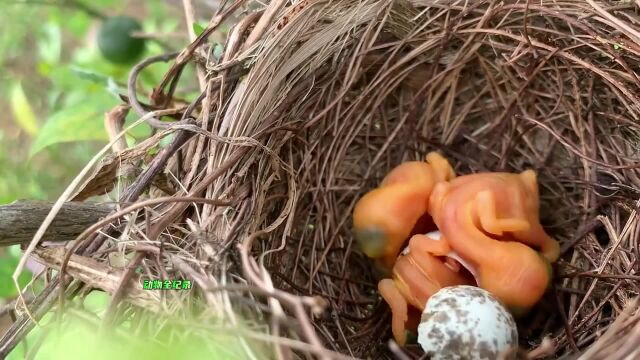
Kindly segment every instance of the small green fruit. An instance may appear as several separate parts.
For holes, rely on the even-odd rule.
[[[141,56],[145,49],[145,39],[131,37],[133,32],[142,30],[142,26],[136,19],[126,16],[114,16],[107,18],[100,28],[97,40],[98,47],[103,56],[111,62],[118,64],[131,64]]]

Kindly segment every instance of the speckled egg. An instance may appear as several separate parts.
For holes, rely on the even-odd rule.
[[[429,298],[422,316],[421,323],[418,328],[418,342],[431,360],[495,360],[504,352],[517,346],[518,342],[517,328],[513,317],[499,300],[485,290],[474,286],[454,286],[443,288]],[[513,357],[508,359],[515,359],[515,355],[512,351]]]

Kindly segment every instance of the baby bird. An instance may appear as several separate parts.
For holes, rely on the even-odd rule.
[[[425,235],[416,234],[411,241],[420,241],[425,249],[435,256],[444,256],[453,252],[470,263],[473,268],[469,270],[475,274],[478,286],[497,296],[516,316],[526,313],[544,294],[552,276],[550,263],[558,259],[560,251],[559,244],[545,232],[539,221],[539,209],[538,190],[535,172],[528,170],[518,174],[504,173],[484,173],[461,176],[449,182],[437,184],[433,190],[428,210],[442,235],[437,242]]]
[[[456,177],[455,172],[446,159],[437,153],[431,152],[426,157],[426,162],[416,161],[411,161],[403,163],[391,170],[376,189],[369,192],[360,199],[353,210],[353,223],[355,231],[355,237],[362,251],[369,257],[377,261],[379,266],[387,272],[392,268],[401,250],[412,234],[423,233],[436,229],[428,213],[429,199],[434,188],[439,182],[448,181]]]

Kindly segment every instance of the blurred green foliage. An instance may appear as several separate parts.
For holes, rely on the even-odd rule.
[[[187,359],[192,360],[217,359],[248,359],[244,352],[245,348],[235,333],[212,332],[208,337],[201,330],[196,334],[190,333],[174,324],[168,324],[166,319],[149,318],[149,314],[145,314],[146,321],[161,323],[162,330],[143,333],[134,328],[132,322],[128,320],[104,333],[97,331],[102,317],[109,303],[109,295],[99,291],[93,291],[83,301],[75,299],[70,306],[77,311],[65,314],[65,321],[57,322],[55,312],[47,313],[40,322],[41,327],[36,327],[27,337],[9,356],[7,360],[17,360],[35,355],[34,360],[82,360],[87,359],[100,360],[123,359],[150,360],[162,360]]]
[[[56,200],[69,183],[106,142],[107,135],[103,125],[104,113],[121,102],[118,94],[126,94],[126,82],[131,65],[112,64],[102,56],[97,45],[98,30],[105,16],[128,15],[139,19],[144,33],[156,35],[162,42],[146,40],[144,57],[184,47],[187,31],[180,1],[148,0],[144,1],[126,0],[0,0],[0,104],[5,110],[0,115],[0,205],[20,199]],[[0,305],[16,296],[16,289],[11,277],[22,255],[19,247],[0,248]],[[156,86],[170,64],[155,64],[143,72],[139,79],[140,88],[148,91]],[[96,357],[93,348],[85,347],[90,343],[78,338],[94,332],[83,329],[80,334],[62,335],[64,346],[80,345],[91,351],[91,359]],[[149,135],[150,129],[143,124],[127,135],[128,144],[133,144]],[[66,351],[45,357],[39,356],[35,359],[71,359]],[[18,280],[22,288],[31,280],[31,274],[25,270]],[[19,347],[11,355],[11,359],[24,359],[23,347]],[[29,336],[31,344],[44,331],[40,328]],[[187,67],[184,77],[193,77],[193,70]],[[132,110],[127,120],[131,122],[137,119]],[[0,320],[0,337],[4,330]],[[140,94],[139,98],[144,99],[146,94]]]
[[[17,266],[21,256],[21,251],[18,245],[14,245],[4,250],[0,255],[0,280],[0,298],[11,298],[17,296],[17,290],[11,278]],[[21,287],[25,287],[30,282],[31,278],[30,274],[27,272],[23,272],[18,279],[18,282]]]
[[[77,172],[81,169],[107,138],[103,125],[103,114],[121,102],[117,94],[126,94],[125,86],[130,66],[111,63],[101,55],[95,39],[103,21],[82,8],[89,5],[95,12],[110,16],[126,14],[137,18],[142,24],[143,32],[161,34],[186,34],[180,13],[167,2],[159,0],[141,2],[116,0],[74,1],[63,0],[44,2],[27,0],[4,3],[0,16],[0,70],[0,105],[9,110],[3,113],[0,122],[0,204],[23,198],[40,199],[55,199]],[[148,90],[158,83],[169,64],[157,64],[146,70],[140,77],[141,87]],[[149,56],[167,51],[157,42],[147,41],[145,54]],[[140,128],[128,138],[130,143],[148,134],[149,128]],[[177,38],[177,46],[182,46],[185,38]],[[130,114],[128,121],[133,121],[134,114]]]

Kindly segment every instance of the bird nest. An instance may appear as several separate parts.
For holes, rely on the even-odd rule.
[[[310,356],[324,358],[419,358],[423,354],[415,343],[401,348],[391,340],[389,309],[376,290],[378,279],[372,261],[361,253],[354,240],[351,216],[355,203],[401,161],[421,159],[435,150],[450,160],[457,173],[536,170],[540,188],[541,222],[562,247],[552,286],[532,312],[518,322],[522,358],[624,359],[638,356],[638,260],[640,176],[638,158],[640,127],[640,29],[637,4],[632,2],[570,1],[486,1],[376,0],[344,1],[303,0],[295,3],[276,0],[259,10],[247,10],[240,0],[223,8],[182,52],[150,58],[132,68],[126,103],[157,131],[148,140],[105,157],[68,192],[67,199],[82,200],[117,186],[120,208],[77,238],[72,252],[56,254],[35,247],[35,253],[52,264],[63,264],[62,275],[76,281],[64,286],[68,293],[89,287],[100,288],[113,295],[108,314],[113,321],[137,312],[160,312],[188,321],[189,333],[195,336],[208,328],[235,332],[247,340],[239,352],[248,358],[285,358]],[[164,80],[151,92],[148,103],[138,100],[137,74],[160,61],[171,61]],[[84,276],[80,264],[86,260],[106,273],[114,273],[102,248],[125,254],[129,263],[111,283]],[[194,284],[191,292],[143,291],[143,279],[188,278]],[[239,14],[218,57],[207,37],[233,13]],[[180,100],[181,88],[198,83],[203,91],[197,99]],[[198,79],[182,77],[184,67],[196,65]],[[46,290],[60,289],[58,278]],[[116,119],[122,108],[109,114]]]

